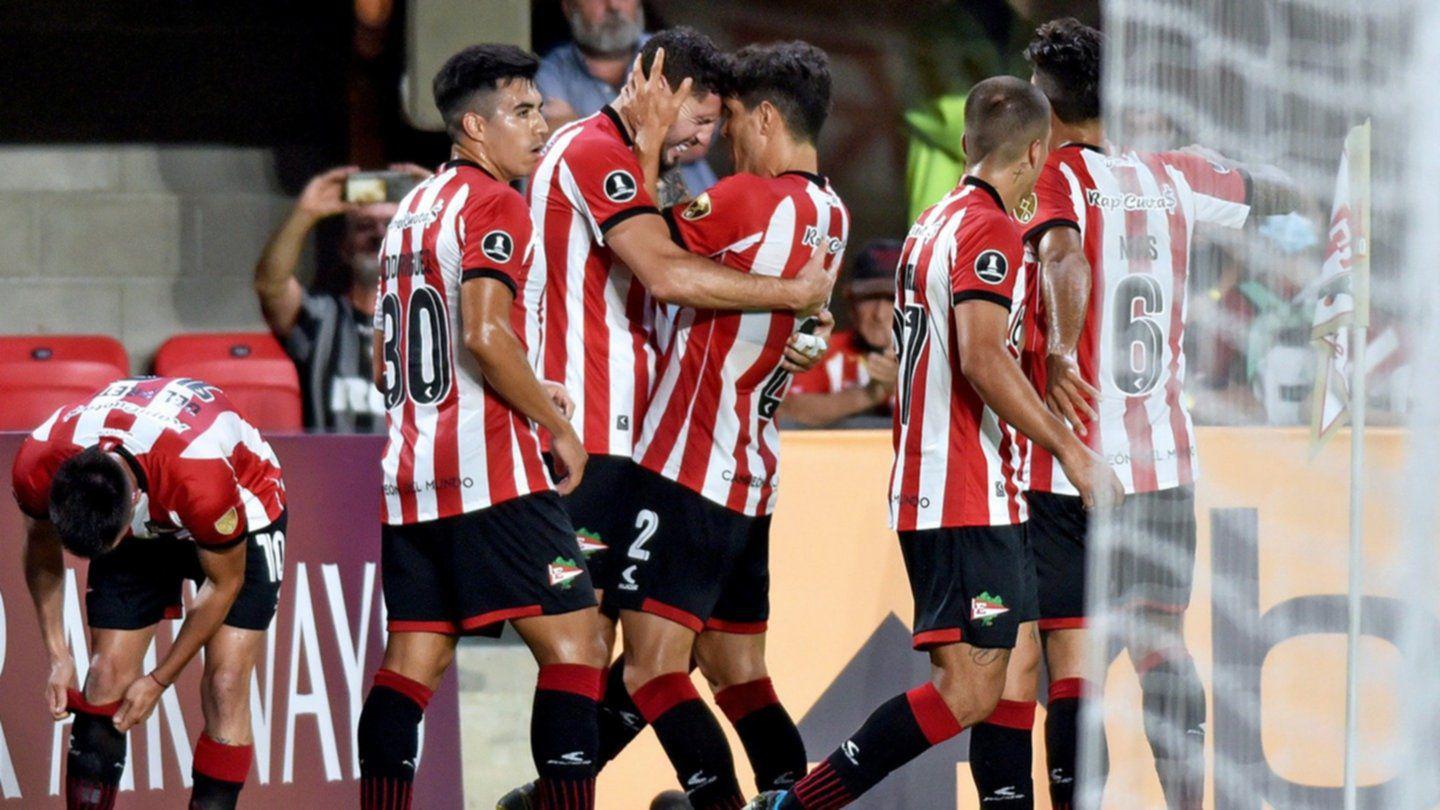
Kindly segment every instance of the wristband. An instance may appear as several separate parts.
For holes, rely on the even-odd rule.
[[[162,691],[169,688],[170,684],[164,682],[156,676],[154,670],[145,676],[149,678],[161,687]]]

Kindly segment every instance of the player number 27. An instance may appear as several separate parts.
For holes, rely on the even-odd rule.
[[[413,403],[420,405],[435,405],[445,398],[451,387],[451,356],[448,318],[439,294],[430,286],[416,285],[404,307],[397,293],[388,293],[382,298],[383,334],[382,354],[384,367],[383,386],[385,406],[387,410],[400,406],[407,394]]]

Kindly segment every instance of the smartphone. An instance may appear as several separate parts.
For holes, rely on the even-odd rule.
[[[411,174],[399,171],[381,170],[383,171],[364,171],[353,173],[346,178],[344,192],[345,202],[359,204],[370,204],[386,202],[399,202],[419,181]]]

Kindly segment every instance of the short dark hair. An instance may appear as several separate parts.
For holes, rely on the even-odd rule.
[[[534,55],[516,46],[505,44],[482,44],[468,47],[451,56],[436,74],[432,88],[435,103],[452,138],[457,137],[461,130],[460,120],[465,112],[475,111],[484,96],[494,92],[507,81],[517,79],[533,81],[540,63]]]
[[[831,95],[831,79],[828,56],[822,49],[799,40],[762,46],[752,45],[737,51],[731,92],[750,110],[763,101],[769,101],[781,114],[791,133],[799,139],[812,143],[816,142],[829,111]]]
[[[672,88],[677,88],[685,78],[692,79],[692,93],[698,96],[713,93],[726,93],[730,82],[730,60],[708,37],[689,27],[680,26],[655,33],[641,48],[642,68],[648,74],[656,53],[662,47],[665,51],[663,75]]]
[[[99,447],[91,446],[61,463],[51,483],[49,516],[56,528],[63,546],[72,553],[83,558],[93,558],[108,550],[117,536],[128,524],[130,516],[130,484],[120,464]]]
[[[1033,68],[1036,80],[1060,121],[1073,124],[1096,119],[1101,115],[1100,81],[1102,33],[1071,16],[1050,21],[1040,26],[1024,53]]]
[[[1005,160],[1015,159],[1035,140],[1043,137],[1049,122],[1050,110],[1045,97],[1035,86],[1013,76],[997,76],[981,81],[972,88],[966,100],[964,115],[966,158],[972,164],[994,154]]]

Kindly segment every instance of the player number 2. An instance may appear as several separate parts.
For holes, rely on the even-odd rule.
[[[1159,281],[1149,274],[1138,273],[1125,276],[1117,285],[1112,302],[1112,315],[1114,326],[1112,341],[1113,382],[1119,390],[1128,396],[1143,396],[1155,388],[1160,378],[1165,335],[1157,317],[1165,310],[1164,294]]]
[[[285,538],[283,532],[277,531],[272,533],[264,533],[256,535],[256,542],[263,552],[267,567],[270,582],[280,582],[283,577],[285,548]]]
[[[408,306],[402,307],[398,295],[388,292],[381,301],[384,335],[382,358],[384,365],[384,399],[387,410],[400,406],[407,393],[414,404],[433,405],[443,400],[449,392],[451,385],[450,340],[447,313],[439,295],[432,287],[416,286],[410,295]],[[402,352],[402,325],[406,350]]]
[[[638,561],[649,561],[651,552],[644,548],[646,542],[651,539],[658,529],[659,521],[658,514],[652,510],[644,509],[637,514],[635,526],[639,531],[638,536],[628,549],[627,556]]]

